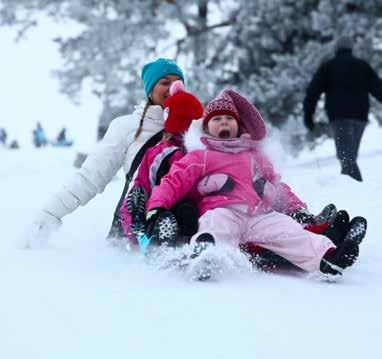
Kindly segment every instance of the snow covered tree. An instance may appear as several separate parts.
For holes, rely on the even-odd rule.
[[[37,24],[42,13],[60,21],[70,21],[79,24],[78,34],[70,37],[60,37],[55,40],[59,47],[64,63],[56,72],[61,81],[61,90],[75,100],[85,80],[90,80],[94,91],[103,103],[103,111],[100,118],[101,124],[106,125],[114,116],[129,111],[143,96],[140,80],[140,69],[144,63],[157,57],[170,57],[176,59],[186,71],[186,87],[193,91],[204,101],[211,99],[224,87],[230,86],[241,92],[259,107],[266,120],[278,127],[284,126],[283,132],[287,138],[293,136],[292,143],[302,146],[305,133],[302,123],[302,102],[307,84],[320,62],[332,55],[336,38],[343,33],[353,36],[356,54],[367,59],[376,70],[382,65],[382,2],[378,0],[251,0],[61,0],[0,0],[0,25],[16,26],[21,34]],[[325,124],[327,118],[322,111],[317,111],[316,118]],[[324,125],[320,129],[319,135],[326,133]]]
[[[42,13],[62,22],[73,21],[80,25],[78,35],[70,37],[62,37],[55,39],[61,53],[64,63],[56,72],[61,81],[61,90],[75,101],[85,80],[90,79],[94,92],[101,100],[104,108],[100,120],[102,125],[107,124],[116,115],[130,110],[144,94],[140,84],[140,69],[144,63],[159,56],[177,58],[187,69],[195,69],[186,77],[193,80],[187,84],[205,84],[208,77],[204,76],[202,64],[205,59],[206,45],[209,40],[206,34],[211,30],[229,25],[232,21],[229,13],[219,22],[210,27],[207,22],[209,9],[208,5],[215,6],[215,12],[219,12],[220,1],[204,0],[193,1],[179,0],[69,0],[62,1],[54,0],[21,0],[16,2],[12,0],[0,0],[0,24],[18,27],[20,37],[30,28],[37,25]],[[195,86],[194,89],[202,89],[207,86]],[[214,88],[210,88],[210,93],[212,96]],[[227,5],[223,12],[227,14]],[[200,95],[203,99],[204,92]]]
[[[378,69],[382,58],[380,44],[382,39],[380,14],[382,10],[382,2],[373,0],[366,1],[344,0],[335,1],[327,0],[307,0],[298,2],[285,0],[258,0],[245,7],[243,2],[238,20],[242,26],[235,29],[240,50],[235,53],[239,64],[236,79],[238,88],[249,96],[258,106],[267,119],[277,126],[285,125],[293,131],[287,137],[299,136],[300,140],[292,139],[295,144],[301,142],[305,136],[302,126],[302,103],[307,84],[321,62],[333,55],[336,39],[343,34],[351,35],[354,39],[355,54],[368,59],[373,67]],[[327,121],[323,111],[316,111],[316,118],[323,123]],[[318,136],[327,133],[324,126],[318,126]],[[299,126],[288,122],[298,120]]]

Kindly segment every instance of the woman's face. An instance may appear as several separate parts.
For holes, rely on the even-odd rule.
[[[237,137],[238,133],[238,124],[235,118],[229,115],[218,115],[213,117],[208,121],[208,125],[207,129],[209,134],[214,137],[219,138],[233,138]]]
[[[170,95],[169,93],[169,89],[172,83],[180,79],[178,76],[174,75],[167,75],[159,80],[155,85],[153,88],[151,95],[151,99],[154,105],[160,105],[162,106],[166,98]]]

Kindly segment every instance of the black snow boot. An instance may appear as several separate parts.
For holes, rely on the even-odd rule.
[[[341,174],[347,175],[354,179],[355,180],[361,182],[363,181],[361,173],[357,163],[354,161],[343,161],[342,166]]]
[[[325,206],[319,214],[314,217],[314,223],[317,225],[325,223],[332,223],[335,218],[337,214],[337,209],[335,205],[333,204],[329,204]]]
[[[171,247],[175,247],[177,240],[179,232],[178,225],[177,221],[173,213],[169,211],[165,211],[159,215],[152,228],[151,233],[148,233],[149,237],[151,237],[150,245],[155,245],[160,246],[165,245]]]
[[[331,249],[326,253],[321,261],[320,266],[320,270],[322,273],[336,275],[342,274],[342,270],[354,264],[359,254],[359,247],[356,241],[350,240],[344,240],[336,249]]]
[[[195,259],[196,258],[205,250],[211,245],[215,245],[215,241],[213,236],[209,233],[202,233],[196,238],[192,253],[190,257],[191,259]]]
[[[131,231],[137,236],[142,235],[145,231],[145,207],[147,199],[146,193],[143,188],[139,187],[134,187],[128,195],[127,200],[126,206],[128,211],[131,215],[132,220],[131,225]]]
[[[347,233],[346,234],[344,240],[350,240],[354,241],[359,245],[362,241],[365,236],[367,229],[367,220],[363,217],[357,216],[352,219],[349,224]]]
[[[193,275],[193,279],[200,281],[206,281],[212,278],[218,269],[215,262],[209,258],[201,258],[197,269]],[[215,245],[215,241],[212,235],[208,233],[203,233],[199,235],[195,241],[192,253],[190,258],[197,261],[199,256],[208,248]]]
[[[326,236],[327,237],[337,246],[341,243],[342,243],[348,231],[349,227],[349,215],[346,210],[341,210],[339,211],[338,211],[333,221],[326,230],[321,233],[321,234]]]

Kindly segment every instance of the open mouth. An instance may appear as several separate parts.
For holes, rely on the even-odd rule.
[[[224,129],[220,131],[218,135],[220,137],[218,138],[227,139],[225,138],[230,138],[230,131],[226,129]]]

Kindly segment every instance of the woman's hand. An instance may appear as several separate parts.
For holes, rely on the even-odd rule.
[[[21,236],[18,241],[18,248],[39,248],[43,246],[49,239],[53,232],[57,230],[61,226],[62,222],[61,220],[49,213],[45,211],[41,211],[39,214],[31,224],[24,232]]]

